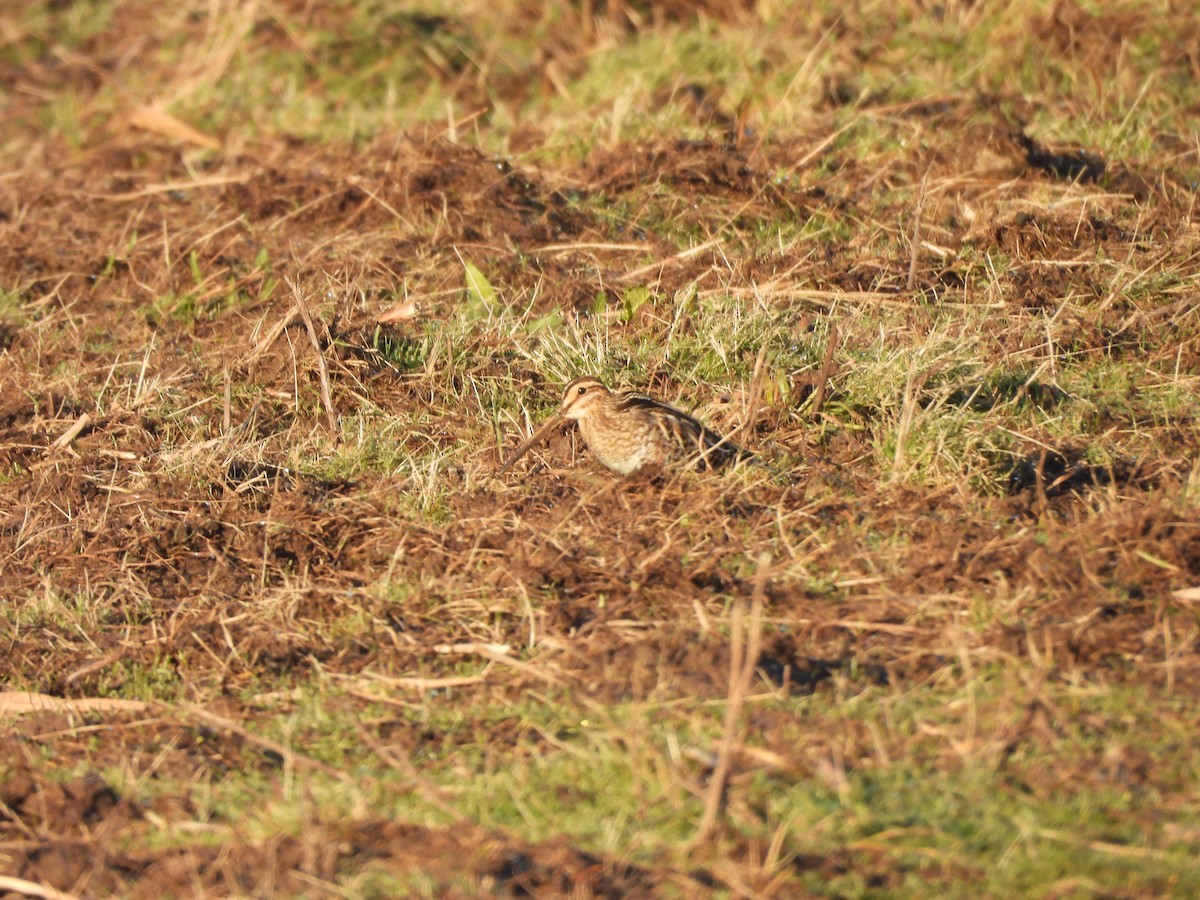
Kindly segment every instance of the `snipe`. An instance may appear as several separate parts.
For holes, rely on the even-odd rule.
[[[628,390],[611,391],[595,377],[581,377],[566,385],[559,412],[515,450],[498,472],[502,475],[564,418],[576,421],[588,448],[600,463],[622,475],[628,475],[648,465],[666,465],[677,462],[697,464],[706,468],[717,468],[739,461],[755,461],[754,455],[724,438],[687,413],[639,392]]]

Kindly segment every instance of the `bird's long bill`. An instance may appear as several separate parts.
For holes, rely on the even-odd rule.
[[[561,414],[554,414],[537,431],[518,447],[495,474],[502,475],[506,472],[523,456],[534,446],[548,435],[552,429],[563,421]]]

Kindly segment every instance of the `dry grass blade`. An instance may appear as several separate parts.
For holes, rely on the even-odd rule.
[[[30,897],[41,898],[45,900],[77,900],[77,895],[66,893],[45,885],[19,878],[0,875],[0,891],[11,892]]]
[[[111,202],[123,203],[160,195],[243,183],[248,179],[248,175],[229,175],[227,176],[213,176],[184,181],[150,184],[136,191],[108,194],[79,191],[79,196]]]
[[[488,660],[508,667],[539,680],[554,684],[560,683],[561,679],[530,664],[514,658],[508,655],[509,646],[474,642],[457,644],[441,644],[434,647],[434,651],[441,654],[453,654],[478,655]]]
[[[306,299],[295,280],[288,279],[288,284],[292,289],[296,304],[304,323],[317,360],[319,374],[321,395],[330,433],[340,439],[340,430],[335,409],[332,401],[327,364]]]
[[[356,684],[367,682],[421,692],[443,690],[450,688],[470,686],[485,683],[487,679],[482,676],[454,676],[435,678],[409,677],[389,677],[375,674],[371,674],[365,678],[355,678],[349,679]]]
[[[829,329],[824,355],[818,373],[812,397],[811,415],[814,419],[818,417],[827,398],[829,382],[834,368],[834,356],[839,336],[836,324],[831,323]]]
[[[511,646],[507,644],[476,642],[462,642],[451,644],[447,643],[439,644],[433,647],[434,652],[441,654],[477,654],[493,656],[506,656],[511,650]]]
[[[245,360],[245,365],[248,370],[252,371],[262,356],[267,353],[274,344],[301,314],[297,306],[293,305],[286,314],[272,325],[265,335],[254,340],[254,349]]]
[[[581,242],[577,243],[570,243],[550,244],[540,247],[532,248],[529,252],[533,254],[571,252],[578,252],[590,250],[613,252],[645,252],[647,248],[645,244],[631,244],[600,242]]]
[[[17,714],[59,712],[140,712],[149,708],[150,704],[140,701],[111,698],[60,698],[37,692],[8,691],[0,693],[0,714]]]
[[[69,685],[89,675],[102,670],[124,658],[128,652],[128,648],[122,648],[101,658],[87,663],[71,671],[64,679],[64,684]]]
[[[143,106],[130,113],[126,118],[126,123],[133,128],[138,128],[167,138],[213,150],[219,150],[222,144],[218,141],[156,106]]]
[[[731,756],[736,742],[740,713],[751,684],[761,651],[762,619],[766,581],[771,559],[765,552],[759,556],[749,616],[748,633],[743,607],[740,603],[734,606],[731,625],[729,688],[724,720],[723,734],[716,765],[710,779],[703,815],[692,844],[702,843],[711,837],[717,826],[724,805]]]
[[[383,324],[388,324],[407,321],[416,317],[418,313],[417,307],[415,303],[411,301],[404,301],[404,302],[394,305],[376,316],[376,321]]]
[[[496,473],[496,476],[503,475],[531,449],[546,437],[558,425],[563,421],[562,416],[555,414],[524,442],[514,450],[507,460]]]
[[[223,386],[222,429],[223,435],[229,435],[232,425],[232,382],[228,365],[226,364],[223,369]]]
[[[910,240],[910,262],[906,284],[906,291],[912,292],[916,283],[918,256],[920,245],[920,238],[921,220],[924,210],[926,198],[926,187],[929,174],[929,170],[927,170],[920,184],[918,198],[914,218],[913,228]]]
[[[82,432],[92,421],[90,415],[85,412],[80,414],[73,424],[45,450],[47,454],[55,450],[60,450],[69,447]]]
[[[649,273],[662,270],[670,266],[678,265],[720,245],[721,239],[712,239],[689,249],[623,274],[617,281],[628,284],[636,282]]]
[[[1037,829],[1036,835],[1044,839],[1063,843],[1097,852],[1124,858],[1148,858],[1166,861],[1171,858],[1171,854],[1157,848],[1133,846],[1098,840],[1085,840],[1064,831],[1051,829]]]
[[[748,437],[752,435],[759,416],[759,412],[764,390],[764,383],[766,371],[765,364],[767,352],[767,347],[765,343],[760,349],[756,357],[747,403],[747,411],[745,419],[737,433]]]
[[[1200,587],[1193,587],[1191,588],[1184,588],[1176,590],[1171,593],[1172,597],[1187,604],[1191,604],[1200,601]]]

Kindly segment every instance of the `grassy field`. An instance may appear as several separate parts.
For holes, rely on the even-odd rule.
[[[835,2],[297,2],[82,0],[0,6],[0,895],[56,897],[314,896],[1158,897],[1200,895],[1200,214],[1200,22],[1190,1]],[[772,467],[614,476],[566,426],[501,477],[500,461],[555,409],[563,383],[585,373],[674,402],[759,454]]]

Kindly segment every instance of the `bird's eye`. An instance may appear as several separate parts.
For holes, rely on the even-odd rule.
[[[587,390],[586,386],[581,386],[578,388],[577,395],[581,395],[585,394]]]

